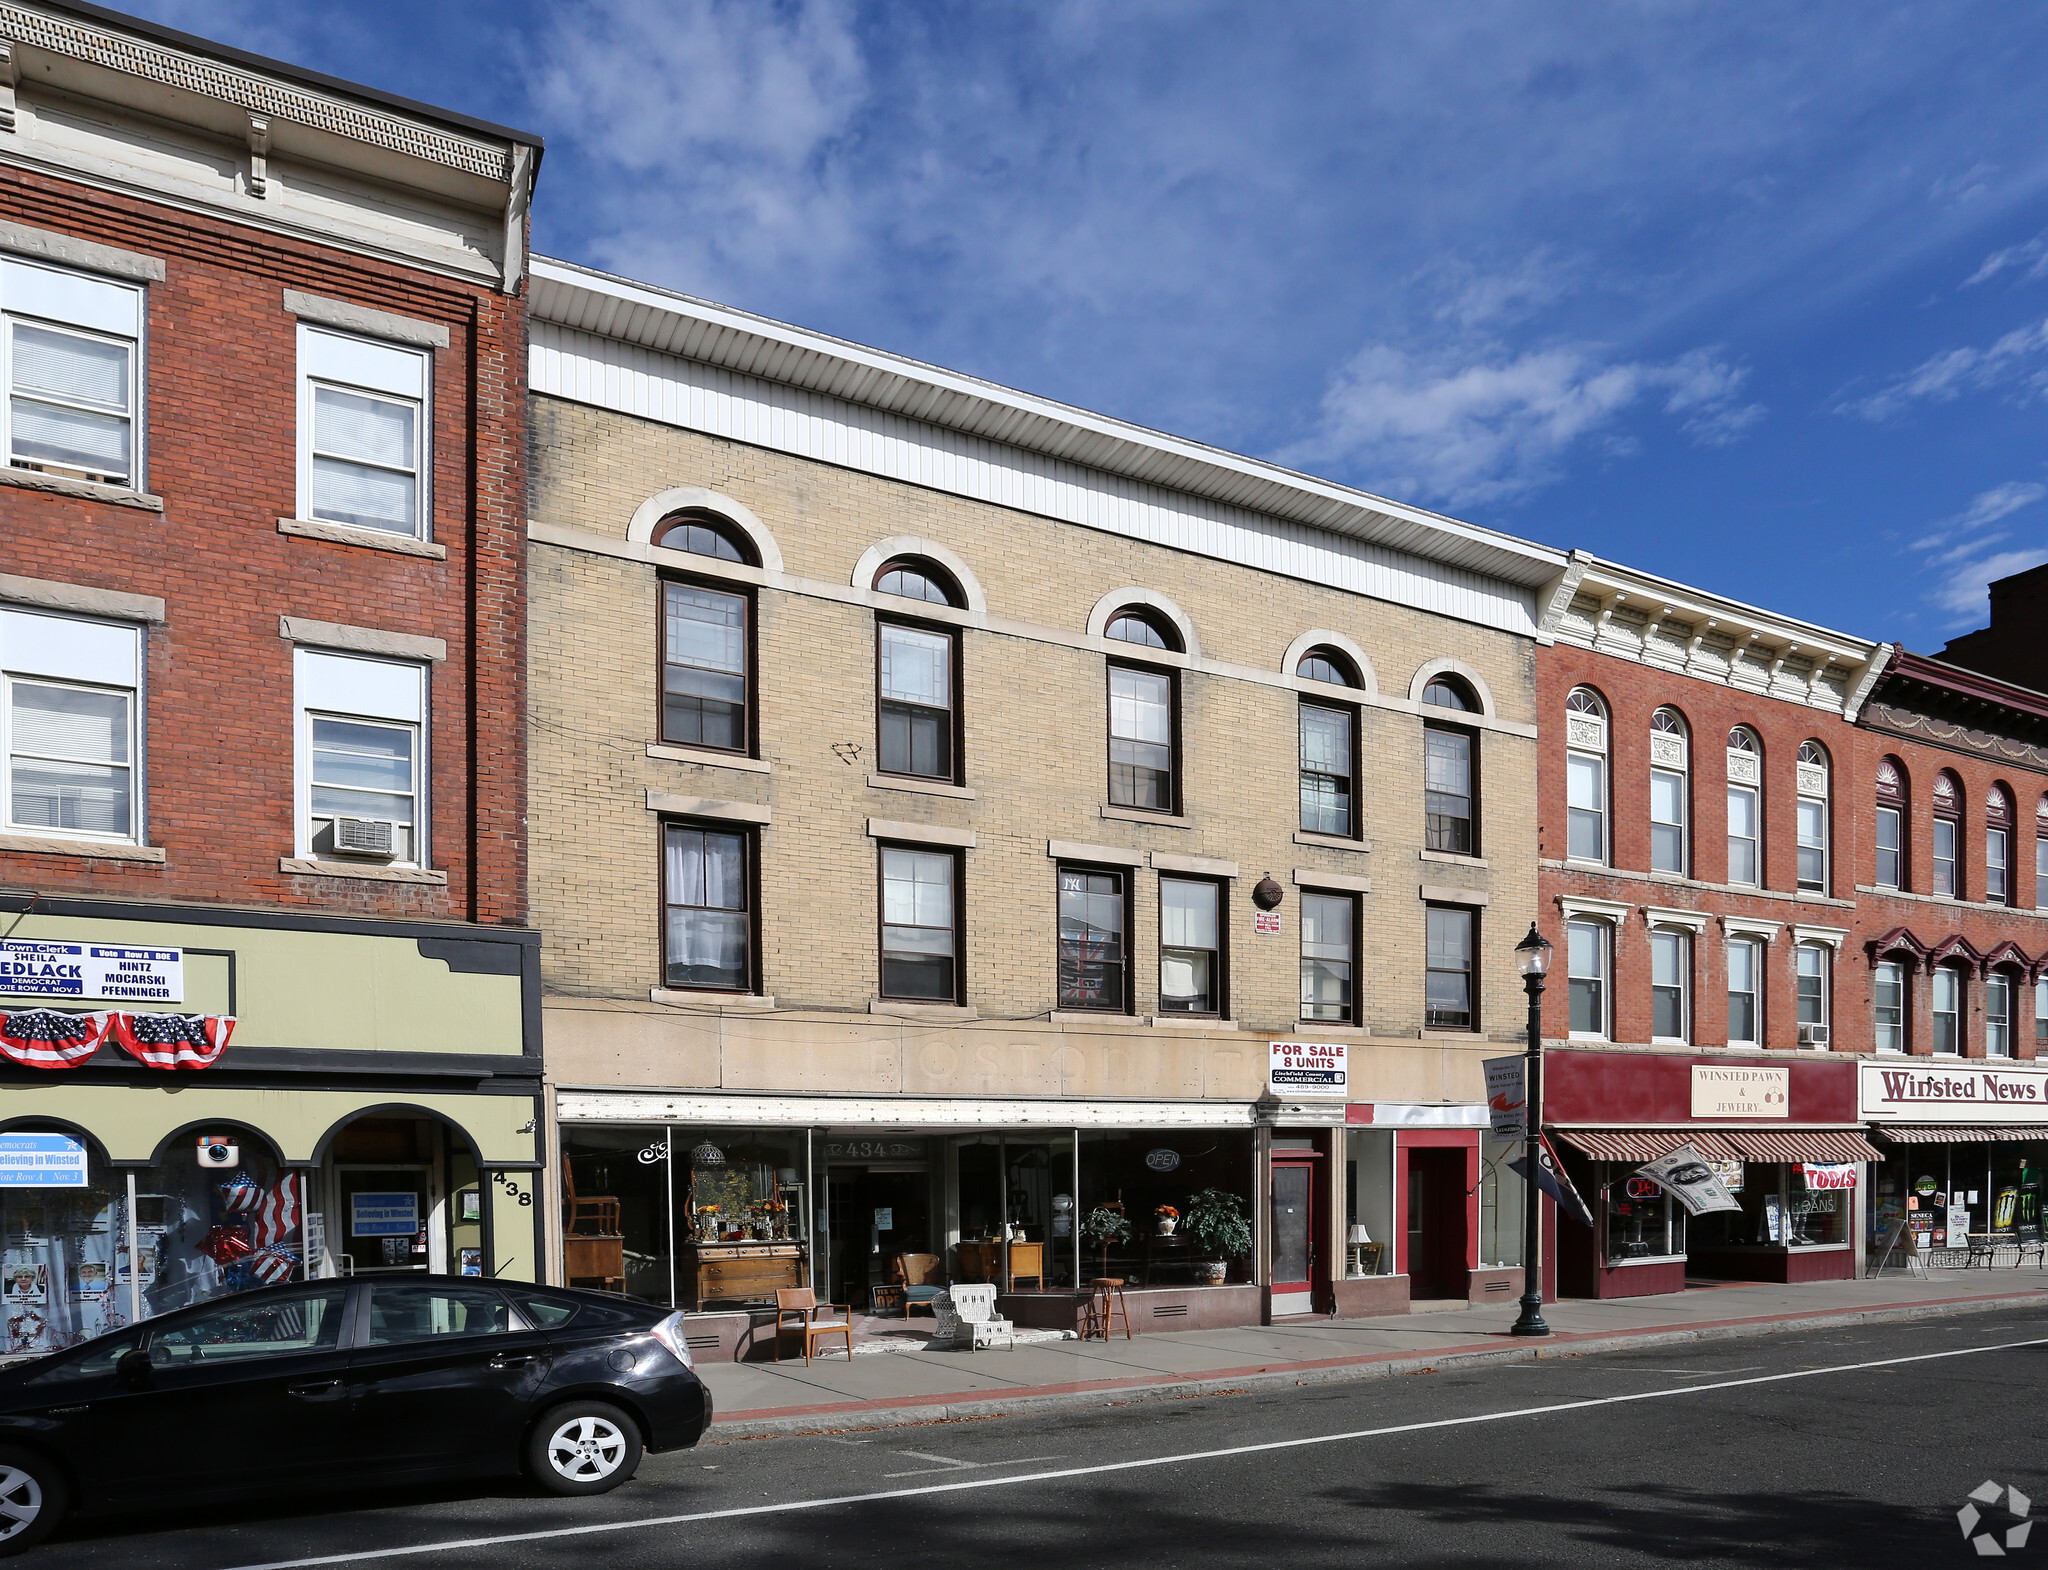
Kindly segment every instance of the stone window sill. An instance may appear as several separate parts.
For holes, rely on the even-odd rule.
[[[1371,853],[1374,845],[1369,841],[1297,830],[1292,834],[1292,841],[1297,844],[1365,854]]]
[[[1173,828],[1188,829],[1193,827],[1191,819],[1182,816],[1105,804],[1100,807],[1100,817],[1105,820],[1127,822]]]
[[[712,1008],[746,1011],[766,1011],[775,1009],[775,997],[707,989],[673,989],[656,987],[650,990],[650,1000],[654,1003],[677,1007]]]
[[[645,748],[648,757],[699,765],[765,774],[771,772],[771,765],[766,761],[714,750],[669,744],[651,743]]]
[[[0,485],[108,503],[161,513],[166,509],[162,497],[123,486],[82,480],[31,470],[0,466]]]
[[[1048,1011],[1047,1018],[1055,1022],[1085,1022],[1129,1026],[1140,1023],[1134,1016],[1118,1010],[1104,1009],[1055,1009]]]
[[[924,1018],[954,1021],[972,1021],[978,1019],[978,1010],[970,1007],[878,998],[871,1000],[868,1011],[872,1015],[916,1019]]]
[[[352,863],[310,858],[282,858],[279,863],[280,871],[289,875],[331,877],[418,885],[445,886],[449,880],[446,872],[413,867],[388,866],[371,863]]]
[[[1234,1032],[1239,1030],[1239,1024],[1233,1020],[1199,1016],[1170,1016],[1154,1015],[1147,1018],[1146,1023],[1153,1028],[1178,1029],[1197,1029]]]
[[[1420,860],[1426,862],[1434,862],[1488,869],[1490,865],[1486,859],[1478,856],[1421,849],[1417,853]]]
[[[277,522],[278,533],[437,560],[446,560],[447,547],[436,543],[377,529],[324,521],[280,518]]]
[[[168,853],[162,848],[122,842],[71,839],[16,833],[0,833],[0,851],[132,861],[159,864],[166,862]]]
[[[871,773],[866,780],[869,788],[897,791],[972,801],[977,799],[977,793],[971,789],[933,781]]]

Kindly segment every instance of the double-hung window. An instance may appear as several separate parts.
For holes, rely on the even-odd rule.
[[[141,489],[139,404],[141,400],[140,352],[145,294],[139,287],[10,258],[0,259],[0,318],[4,318],[4,432],[8,466]]]
[[[749,836],[727,828],[672,822],[664,826],[664,971],[667,988],[748,991],[752,987]]]
[[[1650,741],[1650,825],[1651,870],[1682,875],[1688,871],[1688,785],[1689,735],[1683,719],[1671,708],[1659,708],[1652,717]]]
[[[1796,768],[1798,794],[1797,807],[1797,879],[1800,890],[1827,893],[1829,882],[1829,772],[1827,755],[1817,742],[1807,741],[1799,750]]]
[[[2048,909],[2048,797],[2044,797],[2037,807],[2035,848],[2036,880],[2035,892],[2037,909]]]
[[[301,517],[424,538],[430,513],[429,457],[431,352],[344,334],[302,323],[299,328],[299,504]]]
[[[1221,885],[1207,880],[1160,877],[1160,958],[1159,1007],[1161,1014],[1219,1016],[1224,1007]]]
[[[1468,732],[1429,724],[1424,728],[1425,758],[1426,849],[1470,856],[1477,853],[1473,799],[1473,736]]]
[[[1352,711],[1303,702],[1299,711],[1300,773],[1300,821],[1303,831],[1345,837],[1354,836],[1355,715]]]
[[[1577,687],[1568,696],[1566,706],[1567,855],[1569,859],[1604,863],[1607,859],[1607,744],[1608,724],[1605,706],[1591,690]]]
[[[303,649],[296,651],[295,680],[298,723],[298,855],[320,858],[351,857],[413,865],[426,865],[426,771],[427,669],[420,665]]]
[[[1658,1040],[1689,1041],[1690,1012],[1691,948],[1689,933],[1677,930],[1655,929],[1650,933],[1651,967],[1652,1037]]]
[[[1831,952],[1824,944],[1806,943],[1797,946],[1795,979],[1799,1046],[1827,1047],[1830,1011],[1829,978]]]
[[[1176,810],[1174,677],[1168,672],[1113,664],[1108,669],[1109,715],[1109,784],[1111,805],[1171,814]]]
[[[1961,1032],[1961,977],[1956,967],[1944,965],[1936,967],[1931,976],[1931,1000],[1932,1052],[1942,1055],[1955,1055],[1960,1052]]]
[[[2001,787],[1993,786],[1986,799],[1984,901],[1996,904],[2011,903],[2010,843],[2013,814],[2010,801]]]
[[[1608,1034],[1608,988],[1612,930],[1606,922],[1573,920],[1567,924],[1567,962],[1569,1005],[1569,1035],[1576,1037],[1606,1038]]]
[[[1987,1057],[2009,1058],[2014,1055],[2011,1025],[2012,1003],[2012,983],[2008,974],[1994,973],[1986,978],[1984,985],[1985,1051]]]
[[[1057,951],[1057,1008],[1122,1013],[1130,1010],[1128,930],[1128,874],[1120,870],[1061,865],[1057,869],[1058,924]]]
[[[1873,1043],[1876,1050],[1883,1052],[1903,1052],[1907,1050],[1906,1024],[1907,986],[1904,966],[1900,962],[1887,960],[1877,963],[1874,973],[1873,995],[1874,1015]]]
[[[2034,1038],[2037,1045],[2037,1056],[2042,1046],[2048,1046],[2048,976],[2044,976],[2035,982],[2033,990],[2034,1004]]]
[[[692,583],[663,582],[662,740],[742,753],[748,748],[748,698],[750,657],[749,602],[745,596]]]
[[[1427,905],[1425,1026],[1463,1031],[1477,1030],[1475,986],[1476,912],[1468,907]]]
[[[1727,880],[1731,885],[1760,886],[1762,879],[1761,838],[1761,745],[1755,733],[1745,726],[1737,726],[1729,734],[1726,752],[1727,779],[1728,855]]]
[[[4,708],[0,708],[0,743],[4,743],[4,823],[9,830],[67,838],[136,841],[140,836],[138,696],[141,690],[143,641],[137,626],[0,609],[0,683],[4,683]]]
[[[1960,899],[1964,892],[1957,864],[1961,825],[1961,793],[1954,777],[1945,772],[1935,778],[1933,799],[1932,846],[1932,893]]]
[[[1763,945],[1754,937],[1735,937],[1726,944],[1729,1004],[1728,1015],[1728,1040],[1730,1045],[1762,1046],[1762,997]]]
[[[960,938],[958,889],[959,857],[951,852],[884,846],[880,853],[881,895],[881,996],[891,999],[946,1003],[958,1003]]]
[[[956,775],[955,720],[955,683],[958,666],[956,637],[953,633],[883,621],[878,624],[878,732],[880,772],[950,782]]]
[[[1895,759],[1888,757],[1879,761],[1874,828],[1874,886],[1887,889],[1903,889],[1905,868],[1904,826],[1906,802],[1904,771]]]
[[[1301,1019],[1338,1024],[1355,1024],[1358,1016],[1354,987],[1356,970],[1357,896],[1304,891],[1301,896]]]

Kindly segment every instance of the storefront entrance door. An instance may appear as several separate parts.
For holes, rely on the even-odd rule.
[[[1424,1148],[1407,1149],[1407,1228],[1405,1258],[1410,1279],[1410,1299],[1423,1301],[1465,1298],[1468,1292],[1467,1237],[1466,1151],[1461,1148]]]
[[[930,1177],[927,1168],[904,1169],[848,1168],[834,1166],[830,1173],[830,1258],[832,1298],[866,1311],[870,1288],[888,1280],[885,1261],[893,1253],[932,1253],[929,1208]]]
[[[1272,1165],[1272,1210],[1271,1247],[1272,1315],[1277,1316],[1314,1312],[1313,1288],[1315,1224],[1315,1167],[1311,1161],[1289,1162],[1275,1158]]]
[[[434,1259],[436,1195],[429,1166],[365,1165],[336,1168],[336,1210],[340,1235],[338,1244],[330,1228],[328,1249],[348,1257],[356,1275],[446,1268]]]

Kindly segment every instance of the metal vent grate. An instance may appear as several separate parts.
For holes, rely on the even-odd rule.
[[[1187,1304],[1174,1304],[1172,1305],[1154,1305],[1151,1310],[1152,1317],[1156,1318],[1169,1317],[1185,1317],[1189,1311]]]

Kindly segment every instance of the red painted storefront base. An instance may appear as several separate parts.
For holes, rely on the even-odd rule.
[[[1685,1260],[1619,1267],[1598,1267],[1592,1273],[1592,1297],[1599,1299],[1620,1298],[1675,1293],[1684,1290],[1688,1268]]]
[[[1795,1284],[1804,1282],[1853,1279],[1855,1272],[1855,1256],[1852,1248],[1811,1251],[1695,1251],[1687,1268],[1694,1278]]]

